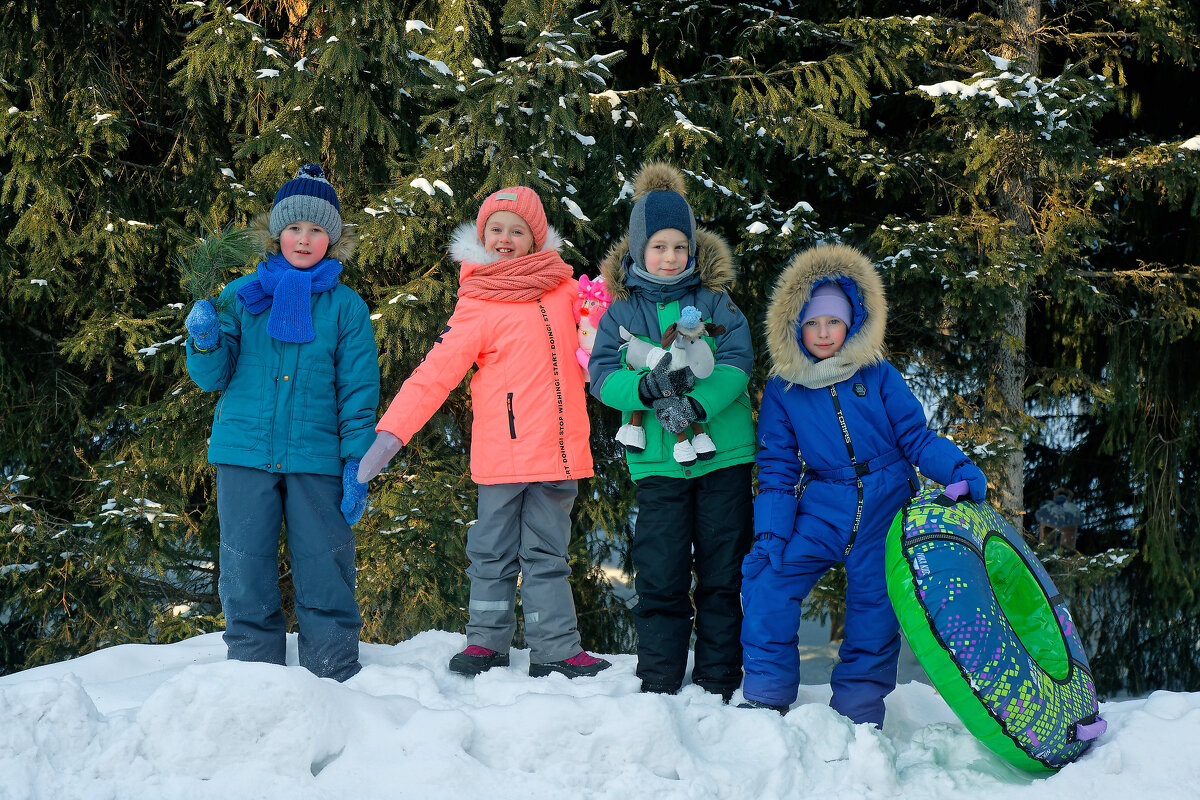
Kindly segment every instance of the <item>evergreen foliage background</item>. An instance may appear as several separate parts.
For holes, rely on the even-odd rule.
[[[648,159],[668,159],[684,170],[698,219],[734,244],[742,271],[735,298],[758,331],[773,279],[795,250],[835,239],[865,247],[881,263],[892,309],[888,349],[946,431],[992,476],[999,506],[1015,520],[1067,484],[1086,514],[1078,556],[1044,552],[1090,641],[1101,691],[1195,687],[1200,679],[1200,539],[1200,388],[1191,360],[1198,343],[1200,115],[1190,103],[1200,45],[1193,3],[1116,0],[1085,2],[634,2],[547,0],[314,3],[298,0],[205,3],[16,0],[0,9],[0,489],[0,673],[128,641],[169,641],[222,628],[215,588],[217,527],[205,442],[216,397],[201,394],[183,373],[182,321],[191,300],[174,258],[201,238],[266,210],[277,187],[310,160],[326,168],[362,241],[343,279],[372,305],[387,401],[423,356],[453,308],[458,272],[443,254],[450,232],[490,191],[516,182],[534,186],[569,245],[567,260],[588,275],[627,222],[634,171]],[[388,641],[465,622],[464,530],[476,507],[467,461],[470,411],[465,382],[373,490],[374,508],[357,528],[365,639]],[[581,485],[572,555],[584,645],[604,652],[630,648],[629,617],[598,564],[625,562],[632,494],[607,409],[592,404],[597,476]],[[837,575],[811,603],[812,614],[837,616]]]

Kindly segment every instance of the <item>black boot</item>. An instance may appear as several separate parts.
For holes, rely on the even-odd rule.
[[[736,707],[743,709],[763,709],[775,711],[782,716],[788,712],[789,708],[788,706],[775,705],[769,704],[754,700],[748,699]]]
[[[507,667],[510,663],[509,654],[491,650],[477,645],[470,645],[463,651],[453,656],[449,663],[449,668],[451,672],[471,677],[475,676],[494,667]]]

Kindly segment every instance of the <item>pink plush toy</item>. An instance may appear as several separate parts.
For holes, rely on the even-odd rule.
[[[612,302],[612,296],[607,290],[603,276],[599,276],[594,280],[589,279],[586,274],[579,277],[579,293],[575,309],[578,328],[578,339],[577,358],[584,371],[585,381],[589,381],[588,364],[595,340],[598,323]]]

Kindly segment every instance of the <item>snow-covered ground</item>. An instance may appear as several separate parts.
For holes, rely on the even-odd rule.
[[[528,678],[528,651],[514,651],[512,665],[471,680],[451,674],[445,663],[466,641],[461,634],[430,631],[393,646],[363,645],[364,671],[344,685],[316,678],[301,668],[227,662],[218,633],[171,645],[128,645],[0,678],[0,798],[98,799],[163,798],[542,798],[683,799],[714,798],[974,798],[1111,800],[1197,798],[1200,790],[1200,693],[1167,693],[1103,705],[1110,729],[1084,758],[1053,775],[1037,777],[1019,772],[976,743],[929,685],[912,680],[920,670],[906,657],[883,732],[851,724],[828,708],[829,685],[807,685],[789,715],[735,709],[691,686],[674,697],[639,694],[634,656],[611,656],[615,666],[595,679]],[[805,646],[806,673],[827,680],[831,648],[818,642]]]

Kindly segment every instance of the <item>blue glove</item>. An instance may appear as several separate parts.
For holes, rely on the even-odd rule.
[[[952,473],[950,483],[966,481],[968,485],[968,496],[972,501],[982,502],[986,499],[987,485],[987,478],[980,468],[968,460],[956,467]]]
[[[192,337],[197,349],[204,350],[210,350],[218,346],[220,331],[217,314],[214,307],[208,299],[202,299],[195,302],[185,321],[185,328]]]
[[[358,482],[357,478],[359,459],[350,459],[345,462],[342,476],[343,490],[343,496],[340,506],[341,512],[348,525],[352,526],[360,520],[366,508],[367,492],[367,484]]]
[[[747,579],[755,577],[768,565],[777,572],[782,571],[783,561],[783,555],[788,541],[783,538],[770,533],[760,534],[756,540],[750,552],[743,561],[742,569],[743,577]]]

